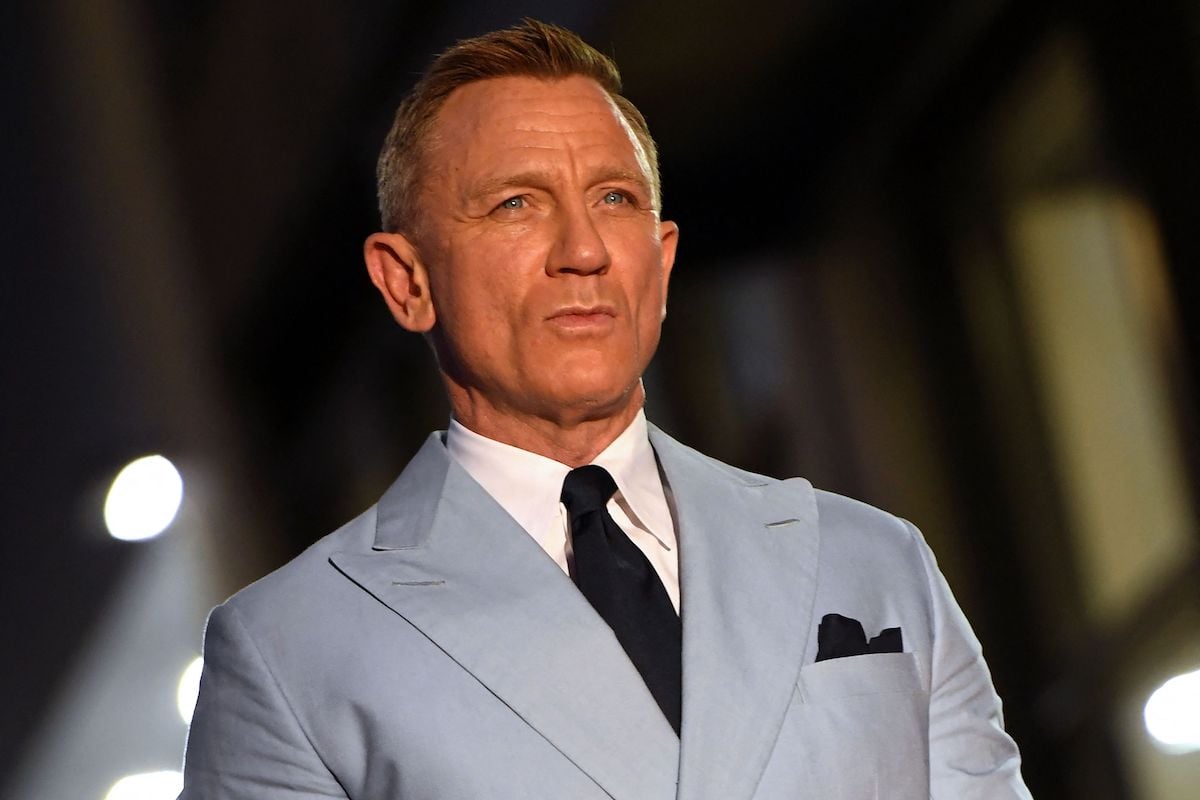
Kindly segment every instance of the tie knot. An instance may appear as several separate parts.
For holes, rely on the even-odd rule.
[[[607,470],[597,465],[588,465],[572,469],[565,478],[560,498],[573,519],[590,512],[603,509],[616,490],[616,484]]]

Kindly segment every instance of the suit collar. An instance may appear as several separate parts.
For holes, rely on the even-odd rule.
[[[446,452],[442,432],[436,431],[429,436],[421,448],[377,503],[376,514],[376,532],[373,549],[382,551],[411,549],[423,546],[434,531],[434,523],[448,473],[452,462]]]
[[[675,796],[680,743],[613,634],[554,562],[447,453],[439,435],[434,433],[379,502],[373,551],[335,553],[330,560],[346,575],[426,635],[614,798],[633,800]]]
[[[682,800],[749,800],[766,765],[794,692],[808,636],[815,593],[819,541],[815,495],[806,480],[775,481],[731,468],[685,447],[652,426],[651,439],[674,498],[679,534],[683,632],[683,702],[681,755],[678,797]]]

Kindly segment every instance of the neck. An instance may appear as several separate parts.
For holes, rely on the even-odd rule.
[[[602,414],[581,412],[573,414],[562,412],[553,415],[519,414],[497,408],[480,398],[451,394],[451,404],[456,420],[465,427],[483,436],[554,460],[571,467],[587,465],[625,430],[644,406],[644,390],[639,382],[616,412]]]

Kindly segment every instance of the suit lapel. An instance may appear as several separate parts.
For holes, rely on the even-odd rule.
[[[718,464],[651,428],[651,440],[671,490],[678,519],[683,633],[683,701],[679,799],[745,800],[751,797],[766,765],[794,691],[810,628],[815,591],[819,541],[815,497],[806,481],[771,482]]]
[[[331,560],[341,571],[422,632],[613,797],[624,800],[673,797],[676,790],[679,742],[614,636],[554,561],[448,456],[439,436],[434,434],[378,504],[376,540],[371,553],[336,553]]]

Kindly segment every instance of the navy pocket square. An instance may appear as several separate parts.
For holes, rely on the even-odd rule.
[[[900,627],[886,628],[868,642],[862,625],[858,620],[837,614],[825,614],[818,628],[818,652],[815,660],[818,662],[830,659],[868,654],[904,652]]]

